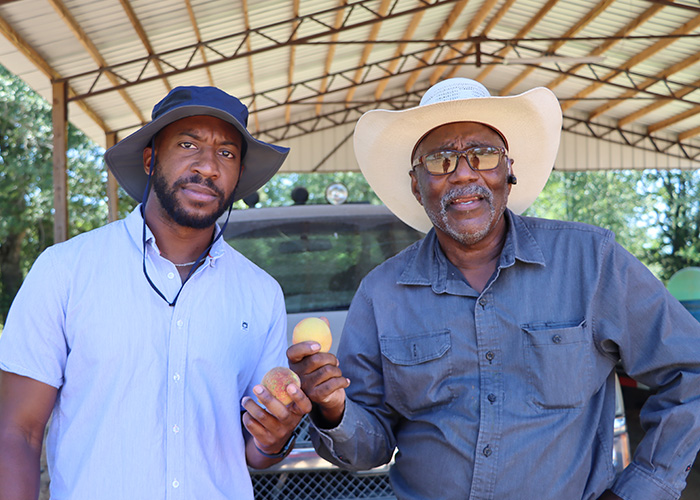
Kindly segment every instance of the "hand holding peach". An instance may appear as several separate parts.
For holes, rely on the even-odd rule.
[[[300,321],[295,327],[293,331],[292,340],[293,344],[306,341],[313,341],[318,342],[321,346],[320,352],[329,352],[332,344],[332,335],[327,320],[316,317],[309,317]]]
[[[264,376],[261,383],[273,396],[286,406],[290,404],[292,400],[286,389],[289,384],[293,383],[300,387],[301,383],[298,375],[288,368],[284,367],[275,367],[268,371]]]

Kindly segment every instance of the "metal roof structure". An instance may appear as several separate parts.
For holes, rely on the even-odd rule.
[[[493,94],[512,95],[537,86],[547,86],[559,96],[564,113],[564,151],[556,168],[571,169],[585,168],[700,167],[700,5],[697,0],[302,0],[13,0],[0,2],[0,62],[48,99],[56,99],[58,89],[66,89],[69,120],[105,147],[148,122],[152,107],[175,85],[215,85],[240,98],[251,110],[249,129],[260,139],[285,145],[301,152],[295,159],[292,154],[283,169],[296,171],[357,169],[351,154],[346,152],[353,125],[363,112],[375,108],[400,109],[416,105],[425,89],[442,78],[463,76],[482,81]],[[624,155],[626,149],[645,152],[644,159],[607,160],[602,157]],[[334,155],[340,155],[341,161],[328,161]]]

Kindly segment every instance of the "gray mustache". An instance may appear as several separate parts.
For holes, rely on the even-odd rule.
[[[445,194],[441,200],[441,206],[443,210],[456,199],[467,196],[479,196],[485,200],[491,205],[493,196],[490,190],[480,185],[471,185],[469,186],[454,189]]]

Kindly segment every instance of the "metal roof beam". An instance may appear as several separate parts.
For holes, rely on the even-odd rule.
[[[95,90],[76,96],[74,100],[84,99],[96,95],[116,90],[122,90],[131,86],[160,79],[245,57],[249,57],[293,44],[301,45],[312,41],[357,28],[367,26],[403,16],[419,14],[438,5],[455,2],[459,0],[443,0],[437,3],[420,2],[418,6],[401,10],[395,9],[383,16],[369,8],[367,4],[376,2],[368,0],[363,0],[305,15],[298,18],[284,20],[264,26],[194,44],[189,45],[110,66],[103,62],[98,61],[99,69],[65,77],[61,80],[68,81],[79,78],[83,79],[89,77],[94,79],[93,88],[104,73],[111,79],[112,87]],[[286,25],[291,25],[298,22],[300,26],[294,32],[299,31],[303,25],[318,24],[324,27],[324,31],[293,39],[278,40],[265,33]],[[188,63],[180,67],[167,61],[168,56],[174,56],[189,52],[194,53],[203,47],[217,56],[206,63],[191,64],[193,57],[186,58]],[[143,77],[145,67],[156,59],[173,68],[162,75]],[[342,26],[335,28],[322,21],[322,16],[339,11],[344,12],[344,20]],[[353,23],[351,14],[353,10],[361,7],[375,13],[374,18]],[[241,50],[247,37],[261,37],[260,48],[246,52]],[[231,53],[225,54],[216,49],[214,45],[222,42],[234,42],[238,47]],[[118,74],[123,70],[142,67],[137,78],[130,79]],[[59,0],[48,0],[53,3]],[[121,80],[116,83],[115,78]]]
[[[617,69],[610,72],[601,79],[601,82],[593,84],[579,92],[575,97],[584,97],[590,94],[599,88],[606,81],[610,80],[625,71],[630,69],[645,60],[672,43],[673,39],[669,38],[665,39],[661,39],[629,59]],[[686,34],[700,26],[700,14],[673,31],[672,34]],[[576,100],[571,100],[561,107],[565,110],[568,109],[575,104]]]
[[[343,125],[356,122],[364,112],[377,108],[378,104],[382,104],[393,109],[404,109],[418,103],[422,89],[382,99],[377,103],[373,101],[358,104],[319,115],[301,119],[281,126],[276,126],[261,130],[259,134],[259,138],[273,142],[278,142]],[[565,115],[564,119],[563,130],[570,133],[594,138],[615,144],[635,147],[643,150],[662,153],[673,157],[695,161],[700,161],[700,148],[686,143],[682,143],[680,139],[675,141],[638,132]],[[700,126],[696,132],[700,134]]]
[[[152,56],[155,52],[142,25],[128,0],[119,0],[134,29],[149,55]],[[161,75],[165,74],[158,59],[154,59],[154,65],[157,72]],[[166,88],[166,92],[169,92],[172,88],[165,76],[162,80]]]
[[[642,82],[636,85],[635,90],[630,90],[621,95],[622,98],[630,98],[637,94],[639,89],[645,89],[661,80],[665,80],[670,76],[700,61],[700,51],[671,66],[656,74],[654,78],[649,78]],[[608,111],[618,104],[621,101],[613,101],[597,108],[590,113],[590,117],[594,118]],[[700,80],[698,80],[694,86],[687,86],[675,92],[676,95],[684,96],[693,91],[696,90],[697,84]],[[637,117],[643,116],[640,113]]]
[[[471,38],[476,29],[480,26],[491,11],[498,0],[486,0],[482,5],[477,13],[469,22],[459,38],[466,39]],[[429,80],[432,86],[436,83],[448,68],[448,66],[441,65],[437,63],[432,67],[434,68]],[[450,48],[444,58],[449,59],[453,57],[457,54],[454,49]],[[510,5],[505,5],[498,11],[497,15],[504,15]],[[458,44],[460,51],[466,43]],[[487,34],[482,32],[482,37]]]
[[[295,59],[296,45],[291,44],[290,49],[288,75],[288,90],[287,99],[291,99],[292,88],[291,86],[293,82],[294,75]],[[293,0],[293,17],[295,20],[292,26],[292,32],[290,38],[292,41],[296,40],[298,28],[300,23],[297,19],[299,17],[300,7],[300,0]],[[288,124],[291,119],[291,106],[288,105],[285,110],[285,120]]]
[[[58,14],[69,27],[76,37],[100,68],[106,67],[107,64],[97,48],[60,0],[48,0]],[[119,89],[120,94],[134,114],[142,121],[144,121],[143,115],[137,106],[124,90]],[[108,78],[115,86],[118,82],[112,74],[107,73]],[[59,82],[65,82],[70,86],[70,78],[63,78],[55,81]],[[70,100],[77,100],[77,96],[73,96]]]
[[[518,32],[515,36],[515,38],[522,38],[533,29],[536,25],[554,6],[559,0],[548,0],[532,18]],[[493,67],[486,67],[475,79],[478,81],[482,81],[493,69]],[[504,57],[512,48],[512,46],[506,46],[497,54],[501,57]]]
[[[573,37],[611,5],[616,0],[601,0],[598,4],[585,15],[562,36],[565,38]],[[523,71],[501,90],[501,95],[509,95],[514,88],[519,84],[530,74],[537,68],[531,67]],[[564,40],[552,42],[545,52],[548,54],[553,54],[562,46],[567,42]]]
[[[456,21],[468,2],[468,0],[461,0],[455,4],[438,30],[435,38],[441,39],[445,37]],[[405,90],[410,91],[419,77],[422,70],[431,64],[430,60],[435,49],[437,49],[437,44],[435,44],[425,55],[418,67],[412,72],[405,85]]]
[[[51,81],[57,81],[61,79],[61,75],[53,68],[49,64],[38,52],[19,35],[5,19],[0,16],[0,30],[10,43],[14,46],[26,57]],[[105,122],[97,114],[86,102],[79,101],[77,105],[103,130],[107,129]],[[68,85],[68,95],[69,99],[76,95],[75,91]]]
[[[353,80],[356,84],[359,82],[364,68],[366,65],[374,45],[379,33],[382,23],[377,23],[373,25],[367,42],[363,49],[360,61],[354,75]],[[379,14],[384,16],[388,11],[390,4],[393,0],[382,0],[378,10]],[[352,101],[356,87],[351,87],[348,91],[345,100],[347,102]]]
[[[258,106],[255,113],[271,110],[281,106],[310,105],[310,101],[336,93],[345,92],[363,85],[380,83],[394,77],[410,74],[413,70],[408,63],[412,60],[422,60],[424,53],[433,48],[426,48],[421,50],[369,64],[299,81],[286,85],[257,92],[240,98],[243,102],[257,102]],[[471,64],[478,64],[475,62],[465,62],[465,57],[475,57],[475,54],[466,55],[457,48],[462,43],[458,42],[441,41],[440,49],[449,47],[456,53],[454,58],[440,62],[445,66]],[[563,74],[593,83],[600,82],[598,78],[584,75],[565,70],[539,66],[539,70]],[[696,105],[694,101],[672,96],[660,94],[644,88],[641,93],[655,99],[669,99]],[[480,64],[501,64],[502,60],[498,54],[502,50],[498,46],[491,54],[485,52],[481,55],[491,60]],[[338,85],[331,89],[321,89],[317,83],[324,78],[330,78],[331,81],[340,80],[347,82],[343,85]],[[602,82],[606,85],[625,90],[634,88],[619,82]],[[300,94],[300,88],[308,91],[307,95],[295,98],[291,96]],[[276,95],[286,90],[286,99],[279,100]],[[652,76],[635,73],[630,74],[640,78],[652,78]],[[363,75],[358,82],[354,77],[359,70]],[[272,104],[265,106],[260,103],[262,99]],[[613,68],[596,64],[609,71]],[[351,102],[341,101],[341,104],[348,106]],[[680,82],[669,82],[679,86]],[[385,102],[381,99],[373,102]],[[329,104],[338,104],[338,102],[329,102]],[[390,68],[397,68],[393,72]],[[507,40],[501,43],[508,44]]]
[[[614,36],[607,40],[599,46],[589,52],[588,56],[598,56],[603,54],[609,49],[623,39],[630,33],[634,31],[651,18],[655,14],[664,7],[661,5],[652,5],[645,11],[616,32]],[[567,79],[569,75],[561,75],[546,85],[548,88],[553,89]],[[584,65],[572,67],[573,72]]]

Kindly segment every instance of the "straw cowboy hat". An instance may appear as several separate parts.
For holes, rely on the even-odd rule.
[[[231,124],[241,133],[243,140],[243,163],[245,167],[242,172],[237,186],[234,201],[241,199],[254,192],[265,184],[279,169],[287,156],[289,148],[269,144],[256,139],[246,130],[249,109],[236,98],[214,87],[176,87],[153,108],[151,122],[127,137],[105,152],[105,161],[120,184],[131,197],[138,201],[142,201],[149,177],[144,170],[142,153],[145,147],[149,146],[152,137],[169,124],[186,117],[204,115],[217,117]]]
[[[376,194],[391,211],[407,224],[423,232],[429,231],[432,225],[427,215],[412,193],[409,173],[412,162],[411,156],[418,141],[433,128],[449,123],[463,121],[480,122],[498,131],[505,140],[508,156],[514,160],[514,171],[519,182],[512,186],[507,207],[519,214],[531,205],[544,187],[553,167],[560,141],[562,120],[562,112],[557,97],[547,88],[536,88],[515,96],[492,96],[481,83],[465,78],[452,78],[438,83],[427,90],[417,107],[397,111],[377,109],[367,112],[359,119],[354,132],[354,149],[361,171]]]

